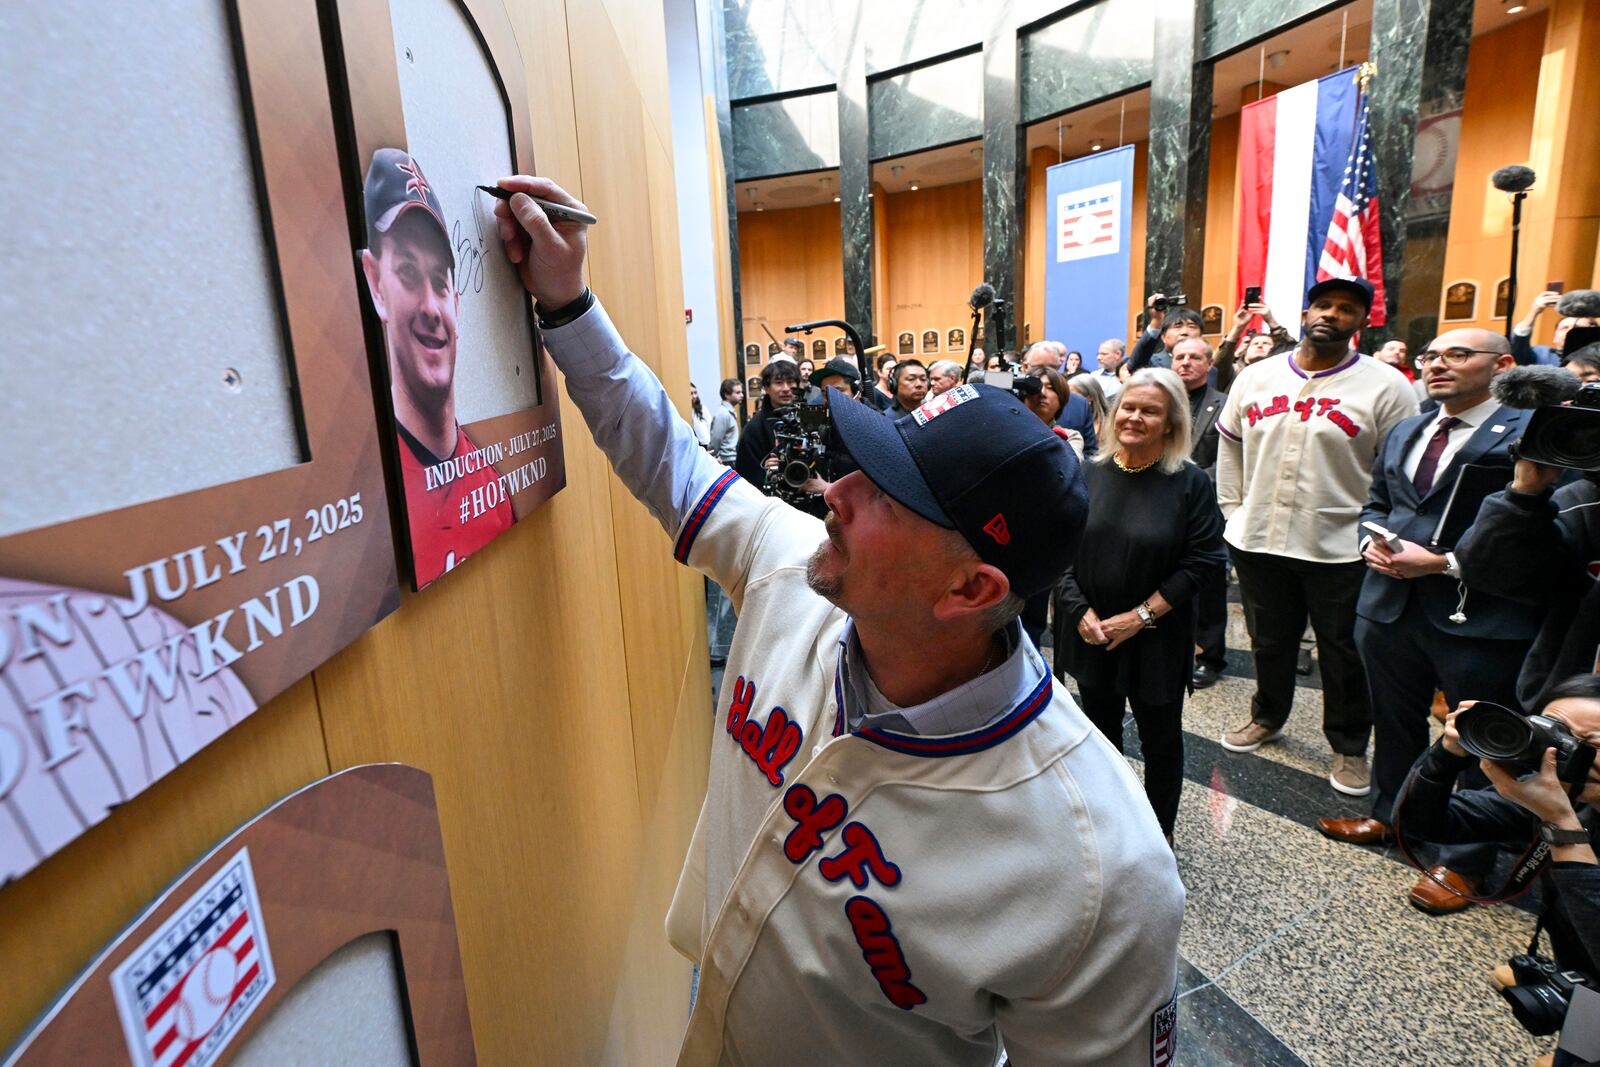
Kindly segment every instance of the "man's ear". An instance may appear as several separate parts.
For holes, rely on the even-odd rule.
[[[376,257],[369,248],[361,252],[363,274],[366,280],[370,296],[376,313],[382,321],[387,322],[386,308],[379,290],[379,265]]]
[[[952,575],[952,582],[933,606],[933,615],[938,622],[950,622],[985,611],[1002,601],[1010,592],[1009,580],[997,567],[983,562],[966,564]]]

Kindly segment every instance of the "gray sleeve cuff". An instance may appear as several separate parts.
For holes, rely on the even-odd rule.
[[[627,347],[597,297],[589,310],[570,323],[541,331],[545,347],[562,373],[573,379],[604,374],[617,366],[628,353]]]

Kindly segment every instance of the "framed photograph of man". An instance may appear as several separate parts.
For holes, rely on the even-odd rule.
[[[897,334],[897,355],[915,355],[915,336],[910,330]]]
[[[1218,304],[1209,304],[1203,306],[1201,310],[1202,326],[1202,333],[1208,335],[1222,334],[1223,308]]]
[[[369,308],[369,348],[387,394],[381,417],[388,426],[391,481],[404,505],[407,560],[414,588],[424,589],[494,541],[566,484],[558,406],[539,341],[532,303],[498,246],[492,197],[477,188],[510,173],[535,173],[529,117],[505,101],[525,99],[524,69],[507,14],[498,0],[335,0],[344,65],[362,76],[347,78],[349,119],[361,174],[358,210],[365,242],[358,256]]]
[[[761,347],[757,344],[752,343],[745,345],[744,354],[745,362],[747,366],[759,364],[761,360]]]
[[[825,340],[821,338],[814,338],[810,347],[812,358],[815,363],[820,363],[826,360],[827,354],[827,344]]]
[[[922,332],[921,339],[923,354],[937,354],[941,351],[940,338],[940,332],[934,328]]]
[[[961,328],[950,328],[947,332],[947,342],[946,347],[948,351],[953,352],[965,351],[966,346],[965,331]]]
[[[834,338],[832,347],[834,355],[843,355],[846,351],[846,338],[842,335]]]
[[[1496,285],[1495,290],[1493,317],[1497,319],[1504,319],[1507,314],[1510,297],[1510,281],[1508,277],[1499,279]]]

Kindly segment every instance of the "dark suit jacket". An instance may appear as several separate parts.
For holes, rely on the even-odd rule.
[[[1209,383],[1204,390],[1204,395],[1191,427],[1191,439],[1190,460],[1203,470],[1215,481],[1215,470],[1219,433],[1216,424],[1228,395]]]
[[[1544,365],[1559,366],[1561,362],[1560,353],[1551,346],[1531,344],[1531,336],[1513,332],[1509,336],[1511,352],[1518,365]]]
[[[1414,484],[1404,471],[1405,457],[1434,416],[1423,413],[1400,422],[1388,435],[1375,458],[1370,496],[1359,520],[1375,522],[1408,541],[1432,550],[1431,539],[1439,526],[1459,473],[1466,464],[1504,468],[1504,485],[1511,481],[1514,464],[1508,446],[1521,435],[1531,412],[1502,406],[1487,417],[1436,478],[1428,494],[1419,500]],[[1531,639],[1539,630],[1540,610],[1469,587],[1464,623],[1449,622],[1460,600],[1460,582],[1441,574],[1412,579],[1393,579],[1369,569],[1365,575],[1357,607],[1357,614],[1376,623],[1392,623],[1402,614],[1411,596],[1420,597],[1424,614],[1435,627],[1451,635],[1507,639]],[[1479,490],[1467,500],[1465,488],[1452,505],[1453,512],[1475,517],[1483,498],[1495,490]],[[1455,547],[1443,544],[1437,551]]]
[[[1058,425],[1065,429],[1076,430],[1084,437],[1085,457],[1094,455],[1097,448],[1097,439],[1094,426],[1092,409],[1087,399],[1073,392],[1068,398],[1066,406],[1059,414],[1056,421]]]

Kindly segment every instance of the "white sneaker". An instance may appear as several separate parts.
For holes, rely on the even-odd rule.
[[[1370,774],[1367,762],[1364,756],[1350,756],[1335,754],[1333,758],[1333,768],[1329,778],[1330,785],[1337,791],[1346,795],[1357,797],[1363,797],[1370,794]]]

